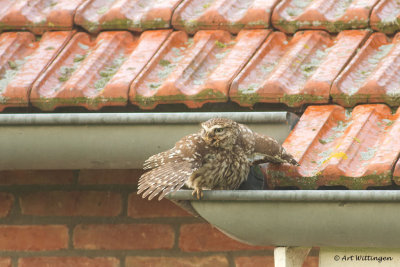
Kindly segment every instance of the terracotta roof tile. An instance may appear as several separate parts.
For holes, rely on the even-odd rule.
[[[171,32],[169,29],[162,31],[150,31],[142,34],[140,38],[134,37],[128,32],[124,31],[114,32],[102,32],[93,42],[88,34],[81,32],[75,35],[43,75],[37,81],[32,90],[30,98],[33,105],[45,110],[52,110],[56,107],[65,106],[83,106],[89,109],[98,109],[103,106],[126,105],[130,83],[154,54]]]
[[[368,36],[368,32],[359,30],[342,31],[335,39],[323,31],[311,31],[297,32],[291,40],[281,32],[275,32],[270,35],[255,55],[232,83],[230,94],[231,99],[243,106],[251,106],[257,102],[274,103],[284,103],[290,106],[299,106],[305,103],[329,103],[329,91],[332,83],[359,46]]]
[[[197,108],[208,102],[226,102],[228,98],[228,92],[231,81],[246,63],[269,34],[270,30],[242,30],[235,39],[226,31],[199,31],[193,38],[189,38],[185,32],[179,31],[172,34],[138,77],[132,83],[130,91],[130,101],[144,109],[150,109],[159,104],[178,103],[183,103],[192,108]]]
[[[391,185],[392,170],[400,152],[400,140],[398,136],[400,129],[400,109],[393,116],[389,107],[382,104],[358,106],[351,112],[347,111],[342,107],[334,105],[308,107],[293,131],[285,141],[283,145],[302,165],[298,167],[286,165],[271,165],[263,168],[268,178],[268,183],[271,188],[279,186],[296,186],[302,189],[315,189],[320,186],[345,186],[351,189],[365,189],[369,186],[380,186]]]
[[[391,34],[399,30],[400,30],[400,2],[397,0],[380,0],[374,8],[371,14],[370,19],[370,24],[373,29],[379,31],[386,33]]]
[[[338,77],[335,81],[332,87],[331,94],[334,102],[346,106],[352,106],[358,103],[375,103],[384,102],[393,106],[398,106],[400,103],[399,101],[400,93],[398,85],[400,81],[400,77],[398,73],[400,69],[398,62],[400,58],[400,34],[396,35],[391,43],[383,33],[373,33],[357,54]]]
[[[394,172],[393,174],[393,178],[394,182],[398,185],[400,185],[400,160],[398,160],[395,166]]]
[[[73,32],[48,32],[43,35],[40,41],[35,41],[34,35],[28,32],[7,32],[0,35],[0,64],[1,68],[0,85],[0,111],[6,107],[19,107],[28,105],[28,96],[33,83],[56,56],[72,36]]]
[[[330,32],[339,32],[346,29],[352,29],[367,28],[369,21],[369,15],[373,7],[379,0],[366,0],[362,1],[352,0],[303,0],[284,0],[276,6],[273,12],[271,20],[274,27],[279,29],[285,32],[292,33],[300,29],[324,29]]]
[[[242,28],[249,29],[266,28],[270,27],[270,16],[274,7],[279,0],[249,0],[245,1],[225,0],[184,0],[175,11],[173,16],[172,23],[175,28],[182,30],[184,30],[189,33],[194,33],[198,30],[207,30],[214,29],[227,30],[233,33],[238,33]]]
[[[13,1],[5,0],[0,0],[0,29],[7,30],[27,29],[37,34],[41,34],[47,30],[71,30],[73,26],[73,19],[76,8],[85,0],[53,0],[49,1],[45,0],[36,0],[38,1],[26,0]]]
[[[143,31],[149,29],[155,29],[170,28],[170,23],[173,11],[181,0],[165,0],[161,1],[157,0],[112,0],[108,1],[104,0],[88,0],[79,7],[75,17],[75,23],[83,27],[90,32],[97,32],[104,29],[122,30]]]

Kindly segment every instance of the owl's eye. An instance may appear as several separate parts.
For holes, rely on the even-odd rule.
[[[216,133],[220,133],[224,131],[224,129],[222,128],[216,128],[215,131]]]

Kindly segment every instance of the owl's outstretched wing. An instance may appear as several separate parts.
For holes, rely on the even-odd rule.
[[[160,200],[168,193],[176,191],[183,187],[194,171],[196,171],[201,165],[202,160],[199,151],[202,147],[202,142],[197,134],[193,134],[183,138],[175,144],[174,148],[167,151],[156,154],[147,159],[144,164],[144,169],[152,169],[140,177],[138,185],[138,194],[143,193],[142,197],[148,197],[150,200],[160,193],[159,200]]]
[[[293,156],[286,152],[286,150],[274,139],[264,135],[256,133],[254,133],[255,147],[252,162],[254,165],[268,162],[273,163],[280,163],[278,164],[286,163],[294,165],[299,166],[299,163],[295,160]]]
[[[161,193],[158,199],[161,200],[167,193],[174,192],[178,190],[183,187],[186,182],[189,178],[193,172],[192,165],[188,162],[183,161],[181,162],[170,162],[160,167],[154,169],[142,175],[139,181],[138,188],[138,194],[143,193],[142,197],[145,198],[149,195],[148,199],[150,200],[160,193]]]
[[[170,150],[159,153],[154,155],[150,157],[145,161],[143,165],[143,169],[146,170],[153,169],[163,165],[167,162],[169,162],[173,160],[172,158],[168,158],[174,153],[174,149],[170,149]]]

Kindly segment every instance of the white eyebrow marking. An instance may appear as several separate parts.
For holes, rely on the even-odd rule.
[[[222,125],[215,125],[211,127],[210,130],[214,130],[216,128],[224,128],[220,126]]]
[[[202,124],[203,129],[207,132],[211,129],[206,126],[207,125]]]
[[[224,127],[220,125],[215,125],[213,126],[207,130],[207,132],[210,131],[214,131],[216,129],[224,129]]]

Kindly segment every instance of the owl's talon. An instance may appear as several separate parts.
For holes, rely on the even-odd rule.
[[[203,199],[203,192],[201,188],[197,188],[193,190],[192,195],[193,196],[195,196],[199,201],[202,197]]]

